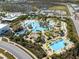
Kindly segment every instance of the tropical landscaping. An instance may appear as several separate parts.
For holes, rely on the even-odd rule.
[[[66,12],[66,14],[64,15],[70,16],[69,9],[68,11],[67,6],[63,5],[55,5],[51,7],[49,7],[49,10],[56,10],[54,11],[59,10]]]
[[[57,6],[53,5],[55,6],[51,7],[47,10],[39,10],[33,11],[30,13],[23,15],[20,16],[12,21],[9,22],[7,21],[10,25],[10,27],[11,31],[7,33],[5,33],[5,36],[10,39],[10,41],[17,43],[21,45],[30,51],[37,57],[40,59],[44,58],[48,59],[46,58],[57,58],[64,59],[66,56],[70,58],[70,56],[68,56],[70,52],[70,55],[74,54],[74,55],[76,54],[72,53],[74,51],[75,53],[75,49],[78,47],[79,43],[77,42],[78,38],[74,25],[70,17],[67,16],[70,16],[69,12],[66,6],[64,5],[58,5],[60,6],[56,5]],[[3,39],[3,41],[6,41],[6,39]],[[64,56],[61,55],[65,54],[64,55]],[[46,15],[49,14],[48,16]],[[39,13],[36,13],[37,12]]]
[[[45,18],[43,16],[42,18],[40,17],[41,18],[35,17],[36,18],[31,18],[32,19],[36,21],[38,21],[37,18],[38,18],[40,22],[41,19],[41,22],[45,22],[47,25],[49,22],[53,24],[50,24],[51,27],[47,30],[43,31],[33,32],[30,30],[31,31],[28,30],[22,34],[20,35],[21,34],[15,35],[17,33],[15,31],[9,34],[12,34],[8,36],[7,37],[11,39],[11,41],[15,42],[23,46],[29,50],[34,54],[40,59],[45,57],[48,56],[48,53],[47,51],[51,51],[52,54],[50,55],[49,56],[53,58],[54,57],[55,57],[53,53],[50,49],[49,45],[53,42],[62,38],[65,37],[64,39],[67,40],[69,40],[74,43],[70,45],[72,45],[76,42],[77,38],[76,32],[75,31],[73,27],[73,22],[69,22],[72,20],[68,18],[63,18],[63,19],[60,17],[46,17],[45,15]],[[22,20],[22,17],[21,19],[22,21],[16,21],[18,22],[15,24],[20,24],[18,26],[19,26],[19,27],[17,27],[17,26],[18,25],[13,24],[12,25],[11,27],[14,28],[14,26],[16,26],[15,29],[17,30],[18,29],[16,28],[21,29],[19,28],[20,26],[21,28],[23,28],[21,24],[19,23],[23,23],[21,22],[26,21],[28,20],[28,17],[26,17],[26,18]],[[62,27],[62,31],[61,29],[61,25],[63,27],[63,26],[67,24],[67,27],[64,27],[64,30]],[[70,46],[72,48],[75,46]],[[28,28],[33,29],[31,27]],[[66,51],[66,52],[70,49],[64,51]],[[14,20],[13,23],[15,23],[15,22]],[[73,31],[72,32],[72,33],[69,32]],[[59,54],[62,55],[62,54],[63,53]],[[24,29],[26,28],[25,26]],[[30,21],[30,17],[29,19]],[[44,18],[45,20],[43,20]],[[60,24],[64,24],[62,25]],[[45,46],[46,44],[46,48]],[[48,58],[50,57],[46,57]],[[62,58],[64,58],[63,56]],[[73,36],[74,35],[76,36]],[[56,52],[55,53],[56,55]]]
[[[4,24],[8,24],[9,28],[9,31],[5,31],[5,33],[1,34],[0,39],[2,40],[0,41],[5,41],[5,42],[13,45],[21,49],[29,55],[35,59],[34,56],[39,59],[79,59],[79,38],[77,33],[77,29],[75,28],[76,26],[73,21],[73,20],[76,21],[78,20],[75,20],[75,15],[76,17],[75,13],[79,12],[79,11],[73,11],[71,7],[72,3],[79,3],[79,1],[77,0],[73,1],[75,0],[70,1],[72,0],[52,0],[50,3],[49,0],[40,0],[40,2],[38,1],[36,1],[29,3],[30,1],[22,3],[11,3],[7,2],[6,4],[6,2],[0,5],[1,10],[0,17],[1,15],[0,22]],[[1,54],[0,58],[3,58],[4,57],[8,59],[15,59],[15,57],[6,50],[4,49],[0,49],[0,56]],[[78,4],[77,6],[74,6],[79,10],[78,6],[79,6]],[[62,3],[59,2],[64,2]],[[3,30],[2,31],[3,33]]]

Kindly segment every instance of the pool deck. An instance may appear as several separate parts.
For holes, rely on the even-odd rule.
[[[32,26],[32,32],[35,32],[47,30],[47,28],[41,27],[39,22],[35,20],[28,20],[22,23],[22,25],[26,27],[30,25]]]
[[[68,40],[62,39],[62,40],[61,39],[54,42],[53,42],[49,45],[49,48],[52,50],[53,53],[59,54],[60,53],[66,52],[66,50],[65,49],[69,50],[70,48],[74,47],[74,43]],[[65,44],[65,43],[67,43]],[[64,49],[64,48],[66,48]],[[67,45],[66,45],[67,44]]]
[[[64,48],[66,46],[64,45],[65,41],[63,40],[57,40],[59,41],[55,41],[55,42],[50,44],[50,48],[54,51],[57,52]]]

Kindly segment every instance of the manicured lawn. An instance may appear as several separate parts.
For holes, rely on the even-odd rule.
[[[52,6],[54,7],[50,7],[49,9],[58,10],[65,10],[67,8],[64,6]]]
[[[68,9],[65,5],[56,5],[51,7],[48,9],[53,10],[59,10],[66,11],[67,15],[70,15]]]

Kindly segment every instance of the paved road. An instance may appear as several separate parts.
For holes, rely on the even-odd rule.
[[[11,44],[1,41],[0,42],[0,48],[4,48],[5,49],[17,57],[17,59],[34,59],[32,57],[19,48]]]
[[[73,15],[72,18],[73,21],[76,28],[76,30],[79,37],[79,20],[75,20],[75,15]]]
[[[70,12],[71,16],[71,18],[75,26],[78,36],[79,36],[79,20],[76,20],[75,18],[75,14],[73,14],[73,8],[69,5],[67,5],[68,8]]]

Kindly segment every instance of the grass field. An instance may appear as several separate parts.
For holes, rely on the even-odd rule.
[[[64,5],[53,5],[55,6],[49,7],[49,10],[61,10],[66,12],[66,15],[70,15],[68,8]]]
[[[61,5],[59,6],[60,5],[55,6],[57,5],[51,7],[48,9],[59,10],[66,10],[66,7]]]
[[[4,51],[6,50],[0,49],[0,53],[2,54],[6,57],[8,58],[6,59],[15,59],[15,57],[9,53],[7,52]]]

